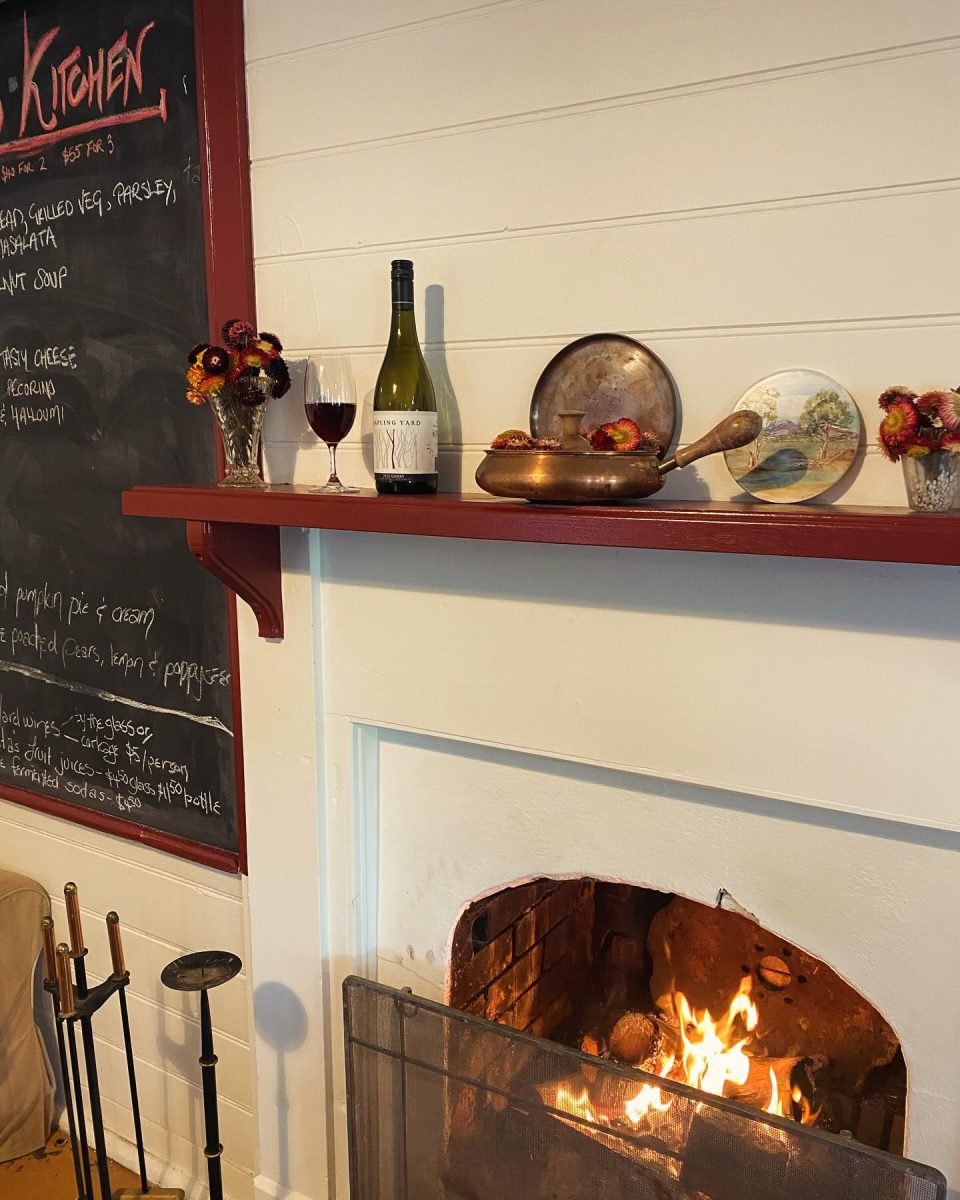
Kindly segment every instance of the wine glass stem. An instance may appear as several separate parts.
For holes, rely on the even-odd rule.
[[[327,482],[328,485],[341,483],[337,474],[336,463],[336,459],[337,443],[328,444],[328,449],[330,456],[330,476]]]

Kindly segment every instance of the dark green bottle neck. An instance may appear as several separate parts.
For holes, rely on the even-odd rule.
[[[391,321],[390,344],[394,346],[417,348],[419,345],[415,317],[412,302],[407,307],[394,302]]]

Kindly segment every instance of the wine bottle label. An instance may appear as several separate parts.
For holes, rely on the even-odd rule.
[[[437,416],[436,412],[412,411],[408,412],[380,411],[373,414],[374,472],[379,475],[414,475],[435,474],[437,470],[438,440],[437,435]]]

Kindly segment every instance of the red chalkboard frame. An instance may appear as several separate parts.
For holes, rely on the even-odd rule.
[[[211,341],[220,342],[219,329],[228,317],[254,318],[255,307],[242,0],[194,0],[194,18],[198,119],[200,134],[208,308]],[[142,826],[115,816],[84,809],[57,798],[33,792],[0,782],[0,799],[146,845],[221,871],[246,873],[247,867],[237,611],[233,593],[226,598],[230,649],[236,777],[237,852],[229,851]]]

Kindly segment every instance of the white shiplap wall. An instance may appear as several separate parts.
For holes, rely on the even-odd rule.
[[[526,422],[531,391],[547,359],[574,337],[608,328],[638,336],[666,360],[679,383],[687,442],[728,412],[746,386],[773,370],[806,365],[836,376],[859,400],[872,445],[880,390],[897,381],[919,388],[958,383],[960,148],[953,121],[960,92],[960,6],[949,0],[545,0],[246,0],[247,46],[259,321],[282,337],[292,358],[321,350],[351,354],[365,411],[341,452],[344,479],[369,481],[370,398],[388,326],[388,261],[399,254],[416,260],[419,327],[442,402],[442,488],[470,487],[481,449],[498,429]],[[543,604],[525,556],[494,545],[481,553],[404,538],[404,547],[288,531],[283,542],[288,634],[282,646],[260,643],[246,614],[240,615],[246,721],[262,738],[247,742],[253,980],[286,981],[306,1010],[307,1043],[285,1058],[283,1128],[275,1134],[273,1051],[260,1039],[258,1198],[345,1195],[335,988],[322,985],[356,964],[346,949],[365,898],[346,862],[357,847],[336,835],[349,804],[354,722],[391,725],[384,706],[395,701],[400,724],[476,738],[484,710],[497,718],[493,741],[556,753],[554,741],[509,728],[509,708],[462,689],[497,616],[518,639],[524,598]],[[815,653],[831,654],[836,630],[865,694],[891,631],[910,623],[920,639],[944,637],[955,602],[954,572],[879,571],[839,564],[833,588],[804,568],[796,592],[818,596],[817,612],[777,609],[780,563],[723,564],[739,639],[714,661],[707,622],[716,618],[693,561],[657,568],[666,612],[693,596],[689,620],[718,686],[699,695],[698,746],[713,745],[713,696],[727,704],[737,649],[755,634],[774,660],[794,626],[823,625]],[[327,453],[307,429],[295,391],[267,411],[266,464],[274,481],[324,479]],[[433,689],[431,668],[371,657],[369,631],[382,636],[385,586],[403,608],[425,595],[440,670],[454,675]],[[615,552],[583,551],[557,567],[555,595],[589,629],[593,581],[617,613],[624,594],[603,592],[617,566],[636,574],[627,596],[646,588],[645,559],[622,564]],[[878,712],[836,690],[836,737],[870,748],[900,689],[888,680],[876,688]],[[901,474],[870,449],[858,474],[840,490],[847,502],[902,504]],[[667,497],[736,495],[720,459],[671,477]],[[569,696],[574,756],[604,730],[591,707]],[[952,712],[956,693],[935,655],[924,655],[920,685]],[[827,682],[813,670],[799,713],[816,712]],[[905,618],[892,597],[919,590],[926,606]],[[885,614],[861,629],[863,587]],[[680,717],[693,678],[667,692]],[[684,745],[665,719],[665,749],[682,758]],[[708,767],[703,784],[720,786],[727,755]],[[319,1131],[319,1096],[328,1104],[327,1137]],[[412,678],[428,681],[404,704]],[[338,570],[348,584],[338,607]]]
[[[530,392],[543,365],[569,339],[601,329],[621,330],[643,339],[669,363],[682,393],[684,440],[691,440],[727,412],[747,385],[771,370],[806,365],[832,373],[851,390],[865,412],[870,448],[860,474],[843,488],[847,502],[901,503],[901,477],[872,450],[878,392],[891,381],[930,386],[956,383],[960,248],[952,232],[960,218],[960,148],[951,117],[960,99],[960,10],[952,0],[854,0],[789,3],[778,0],[597,0],[503,0],[499,3],[248,2],[247,32],[258,298],[261,320],[276,327],[292,352],[351,352],[365,412],[342,452],[345,470],[358,482],[369,478],[370,399],[388,321],[388,260],[408,253],[416,262],[420,329],[446,406],[442,487],[469,487],[481,448],[498,429],[526,422]],[[327,454],[307,429],[293,393],[267,414],[268,467],[277,481],[323,476]],[[719,459],[670,479],[670,496],[738,495]]]

